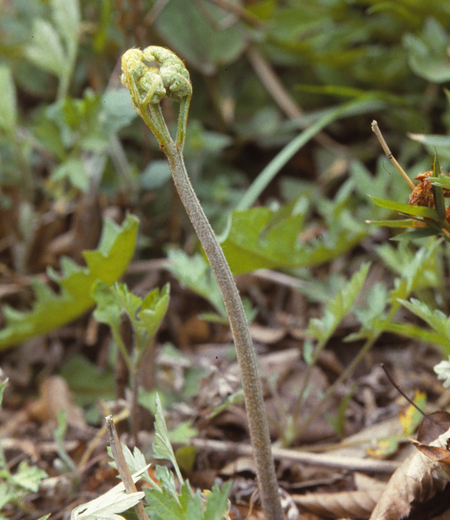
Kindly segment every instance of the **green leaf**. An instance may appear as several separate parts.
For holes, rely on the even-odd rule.
[[[370,264],[363,264],[358,272],[355,273],[346,285],[327,305],[325,309],[323,318],[319,319],[311,319],[308,326],[307,334],[314,337],[322,343],[327,342],[339,324],[351,309],[357,297],[361,290],[370,268]]]
[[[131,292],[125,284],[116,283],[112,288],[106,284],[98,281],[93,287],[91,294],[97,303],[97,307],[94,313],[95,318],[100,322],[108,324],[111,328],[115,338],[119,341],[121,320],[121,315],[124,311],[130,319],[135,337],[135,346],[137,350],[135,361],[138,365],[151,340],[159,327],[168,307],[170,285],[166,284],[162,290],[156,289],[150,292],[144,300]]]
[[[131,474],[140,475],[140,478],[145,481],[152,485],[157,487],[157,485],[150,477],[147,470],[152,464],[147,464],[146,460],[144,456],[140,450],[135,446],[133,452],[124,444],[122,444],[122,449],[126,463],[129,469]],[[117,465],[114,460],[109,462],[110,466],[117,469]],[[107,450],[110,457],[113,458],[111,448],[108,446]]]
[[[232,271],[236,275],[262,268],[272,269],[311,266],[319,265],[343,253],[355,245],[366,235],[366,231],[359,226],[343,208],[337,208],[333,218],[328,219],[328,230],[319,237],[302,244],[298,237],[303,227],[304,216],[300,214],[293,214],[277,222],[276,213],[268,208],[255,208],[250,210],[238,211],[233,211],[227,229],[221,238],[222,248]]]
[[[228,12],[204,0],[193,2],[187,2],[183,0],[171,0],[165,7],[155,22],[156,30],[176,53],[187,60],[197,69],[208,75],[214,73],[217,67],[235,61],[245,48],[246,40],[243,26],[239,19],[234,20],[232,24],[221,27],[221,23],[231,16]]]
[[[432,184],[432,190],[436,211],[438,215],[440,221],[444,221],[446,217],[445,203],[444,199],[443,190],[441,187]],[[439,163],[439,159],[436,150],[435,152],[433,167],[433,176],[435,179],[438,178],[441,173],[441,168]]]
[[[207,494],[207,500],[206,509],[204,515],[203,520],[221,520],[227,511],[228,509],[228,496],[232,486],[232,481],[228,481],[220,489],[216,482],[213,487],[210,493]]]
[[[408,323],[391,322],[386,325],[385,332],[390,332],[404,337],[427,342],[431,344],[442,346],[445,352],[450,353],[450,347],[448,339],[440,333]]]
[[[199,254],[190,257],[181,250],[171,249],[168,254],[170,262],[168,270],[183,284],[194,292],[209,301],[218,313],[224,320],[228,321],[228,317],[220,290],[211,268],[206,260]]]
[[[385,220],[371,221],[367,220],[366,223],[371,225],[375,225],[394,228],[400,228],[413,227],[416,220],[412,219],[404,219],[400,220],[399,219],[395,220]]]
[[[76,53],[78,42],[78,36],[80,27],[81,17],[79,2],[78,0],[52,0],[52,15],[55,26],[61,38],[65,41],[68,54],[72,55]]]
[[[38,67],[59,77],[63,75],[67,67],[65,59],[65,54],[59,34],[50,23],[42,19],[36,19],[33,24],[32,43],[25,48],[25,56]]]
[[[76,188],[83,192],[87,192],[89,187],[89,180],[82,160],[74,157],[75,158],[70,158],[58,165],[51,173],[50,178],[53,181],[58,181],[66,179]]]
[[[39,487],[40,482],[44,479],[48,477],[47,473],[36,466],[29,466],[27,461],[23,460],[19,465],[17,471],[11,478],[11,482],[16,485],[22,488],[32,492],[37,492]]]
[[[153,489],[145,489],[145,500],[148,505],[145,510],[153,520],[184,520],[186,517],[186,509],[182,507],[177,498],[165,488],[161,490]],[[200,514],[197,518],[201,518]]]
[[[0,332],[0,351],[38,335],[45,334],[77,318],[93,306],[95,302],[90,295],[91,287],[96,280],[100,280],[107,284],[111,284],[117,281],[123,274],[134,253],[138,224],[138,218],[129,214],[121,226],[109,220],[105,220],[101,240],[97,250],[83,252],[87,264],[86,268],[80,267],[68,260],[61,262],[62,270],[61,277],[49,270],[50,275],[60,286],[60,294],[56,294],[36,279],[34,285],[37,291],[37,298],[32,310],[28,312],[19,312],[7,307],[3,307],[6,319],[6,326]]]
[[[396,211],[406,214],[421,217],[432,218],[430,219],[439,220],[435,209],[422,206],[414,206],[384,199],[380,199],[376,197],[369,195],[369,196],[377,206]]]
[[[158,394],[156,394],[156,398],[155,429],[155,440],[153,444],[153,456],[157,459],[168,459],[173,465],[180,481],[180,482],[184,482],[180,472],[172,446],[170,441],[168,432],[163,413],[161,402]]]
[[[0,406],[1,408],[3,397],[4,391],[8,383],[9,378],[7,378],[2,382],[0,384]]]
[[[450,189],[450,177],[442,175],[437,178],[432,180],[432,185],[437,186],[441,186],[439,187]]]
[[[11,70],[9,66],[2,64],[0,66],[0,91],[2,94],[2,101],[0,104],[0,128],[7,133],[11,134],[16,127],[17,121],[17,107],[16,90]]]
[[[409,241],[413,239],[419,239],[426,238],[432,236],[441,236],[441,230],[429,227],[425,228],[417,229],[411,231],[407,231],[403,233],[397,235],[391,238],[392,241]]]
[[[69,359],[63,366],[60,371],[60,375],[66,380],[80,405],[86,405],[98,402],[98,399],[109,400],[114,398],[114,377],[111,371],[102,371],[90,361],[80,354],[76,354]]]
[[[425,303],[413,298],[409,301],[399,300],[402,306],[406,308],[426,322],[434,331],[438,333],[441,339],[441,343],[449,354],[450,352],[450,317],[446,316],[443,312],[437,309],[435,310],[430,309]]]
[[[450,41],[447,31],[440,25],[438,21],[432,18],[425,19],[425,21],[423,33],[421,37],[411,34],[405,34],[403,38],[403,45],[408,53],[408,63],[412,70],[419,76],[434,83],[442,83],[450,80],[450,69],[448,65],[448,56],[447,52]]]

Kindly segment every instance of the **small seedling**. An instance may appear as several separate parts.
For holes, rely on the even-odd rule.
[[[30,493],[35,493],[38,491],[40,482],[48,476],[47,473],[36,466],[30,466],[26,460],[22,461],[13,473],[9,468],[0,442],[0,510],[4,512],[4,507],[9,504],[13,504],[21,509],[26,509],[25,497]],[[4,390],[8,382],[8,378],[0,384],[0,407],[2,403]],[[6,520],[7,517],[0,513],[0,520]],[[49,516],[39,519],[45,520]]]
[[[100,322],[108,324],[130,375],[130,379],[132,391],[132,430],[136,438],[138,430],[138,396],[140,373],[144,357],[165,315],[169,302],[169,287],[168,283],[160,292],[158,288],[152,291],[143,299],[132,293],[125,284],[118,283],[111,287],[104,283],[98,281],[93,287],[91,295],[98,304],[93,316]],[[122,318],[124,314],[132,329],[131,334],[131,344],[127,345],[122,333]]]
[[[157,459],[168,459],[174,468],[175,474],[165,466],[156,466],[155,471],[157,481],[152,479],[147,471],[150,466],[141,452],[136,446],[132,453],[126,445],[120,446],[112,417],[107,417],[106,421],[110,442],[110,454],[115,461],[110,464],[117,469],[123,482],[100,497],[73,510],[71,516],[71,520],[96,520],[100,518],[107,520],[123,520],[123,517],[116,514],[124,512],[133,507],[139,520],[165,520],[169,518],[176,520],[194,519],[199,520],[228,520],[228,496],[232,482],[226,483],[220,488],[215,484],[212,491],[204,493],[193,492],[188,480],[184,480],[169,439],[169,435],[164,418],[162,406],[158,395],[156,394],[155,431],[155,440],[153,446],[153,457]],[[144,493],[137,491],[135,484],[138,480],[144,481],[147,486]]]

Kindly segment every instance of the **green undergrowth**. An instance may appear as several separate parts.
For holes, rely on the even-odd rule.
[[[138,224],[138,219],[132,215],[128,215],[120,227],[112,221],[106,220],[98,249],[94,251],[87,251],[83,253],[87,267],[82,267],[78,265],[69,258],[62,258],[61,263],[62,274],[58,275],[55,271],[49,270],[48,275],[58,286],[58,292],[53,291],[49,286],[36,278],[33,282],[36,300],[31,311],[19,311],[7,306],[3,306],[2,311],[6,320],[5,326],[0,332],[0,350],[5,349],[38,335],[44,334],[70,322],[81,315],[94,306],[95,302],[90,294],[93,283],[99,280],[108,285],[115,283],[122,276],[134,253]]]

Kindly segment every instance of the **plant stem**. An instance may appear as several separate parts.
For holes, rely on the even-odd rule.
[[[172,143],[169,150],[165,150],[172,173],[175,185],[193,226],[203,247],[215,275],[227,310],[240,368],[251,440],[255,457],[259,487],[263,509],[267,520],[280,520],[284,518],[278,493],[278,487],[272,455],[270,438],[256,356],[241,299],[232,274],[222,250],[193,189],[187,173],[182,155],[176,145]]]
[[[279,496],[268,426],[256,356],[241,299],[228,263],[190,182],[185,165],[182,152],[186,134],[186,127],[192,88],[188,72],[183,63],[173,52],[161,47],[151,46],[143,50],[131,49],[122,57],[122,82],[130,91],[133,106],[157,138],[161,149],[167,157],[177,191],[210,263],[219,286],[227,311],[241,372],[242,383],[252,445],[256,463],[256,469],[262,505],[266,520],[283,520],[284,517]],[[165,96],[180,103],[176,140],[172,139],[165,123],[161,109],[160,102]],[[148,67],[146,63],[150,63],[156,61],[159,67]]]

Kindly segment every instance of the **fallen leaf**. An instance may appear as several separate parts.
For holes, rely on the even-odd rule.
[[[431,459],[419,451],[406,460],[395,472],[390,479],[386,488],[372,514],[369,520],[400,520],[409,515],[413,502],[420,503],[424,502],[446,487],[447,481],[442,478],[442,469],[440,461]],[[428,448],[433,447],[447,449],[447,444],[450,438],[450,429],[431,442]]]
[[[335,493],[324,493],[300,495],[293,495],[292,498],[296,504],[316,514],[329,518],[335,518],[344,516],[351,519],[364,518],[368,518],[383,493],[382,489],[376,488],[371,490],[341,492]]]

